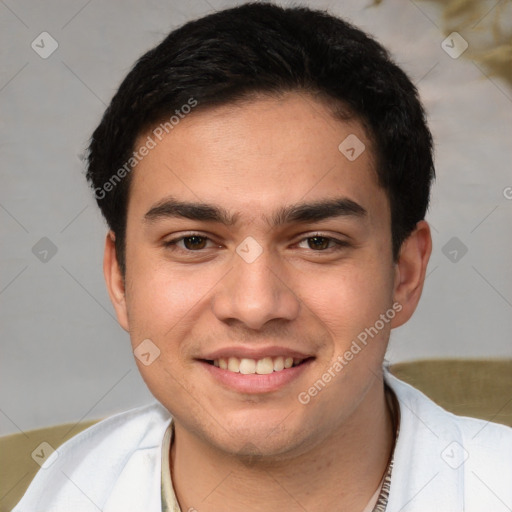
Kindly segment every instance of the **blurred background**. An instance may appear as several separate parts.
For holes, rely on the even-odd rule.
[[[59,423],[101,418],[154,400],[137,371],[127,334],[118,325],[104,285],[102,270],[102,254],[106,227],[84,178],[84,152],[89,138],[116,89],[137,58],[186,21],[243,2],[216,0],[167,1],[103,0],[46,1],[0,0],[1,73],[0,80],[0,145],[2,169],[0,195],[1,270],[0,275],[0,436]],[[420,307],[408,324],[392,332],[387,358],[391,363],[428,358],[512,358],[512,43],[512,10],[510,1],[358,0],[312,0],[300,2],[275,2],[284,5],[304,5],[325,10],[348,19],[384,44],[418,87],[427,110],[436,145],[436,177],[428,219],[432,228],[434,246]]]

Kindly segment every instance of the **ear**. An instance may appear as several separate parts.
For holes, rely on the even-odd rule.
[[[107,288],[110,298],[115,310],[118,321],[123,329],[129,332],[129,325],[126,305],[125,288],[124,280],[117,261],[115,245],[115,235],[113,231],[109,231],[106,236],[103,265],[103,270]]]
[[[414,230],[403,243],[400,252],[398,261],[395,265],[394,302],[399,303],[401,306],[391,323],[392,328],[402,325],[410,319],[414,312],[420,299],[425,279],[427,265],[432,251],[432,242],[430,228],[427,222],[423,220],[418,222]]]

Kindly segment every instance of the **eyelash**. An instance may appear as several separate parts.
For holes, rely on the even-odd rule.
[[[322,238],[334,243],[336,245],[330,248],[319,250],[310,249],[311,251],[319,253],[325,252],[338,251],[350,246],[348,242],[319,233],[316,233],[309,236],[302,238],[298,243],[314,238]],[[186,249],[176,246],[179,242],[187,238],[196,237],[212,241],[212,239],[199,233],[192,232],[185,235],[164,242],[164,246],[167,248],[178,248],[180,251],[190,253],[200,253],[206,249],[193,250]]]

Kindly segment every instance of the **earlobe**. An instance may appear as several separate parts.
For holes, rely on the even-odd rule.
[[[106,236],[104,253],[103,268],[104,276],[108,292],[116,313],[117,318],[119,323],[124,330],[129,331],[128,317],[127,314],[125,290],[125,284],[123,276],[120,270],[116,255],[115,240],[115,232],[109,231]]]
[[[427,222],[423,220],[418,222],[415,229],[403,243],[401,248],[399,258],[395,270],[394,297],[394,302],[401,304],[402,308],[399,314],[396,315],[392,322],[392,328],[397,327],[407,322],[414,312],[421,296],[425,279],[427,266],[432,250],[432,242],[430,228]]]

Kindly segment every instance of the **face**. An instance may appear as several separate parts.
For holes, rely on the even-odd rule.
[[[127,220],[125,289],[121,283],[112,243],[107,239],[105,263],[109,291],[122,326],[129,331],[134,351],[146,353],[144,363],[136,359],[142,376],[152,393],[173,414],[176,424],[212,447],[227,453],[257,452],[268,455],[293,453],[324,439],[350,421],[370,394],[380,370],[391,328],[408,318],[418,297],[401,289],[410,273],[405,266],[402,275],[392,259],[390,213],[387,196],[377,183],[370,143],[360,123],[336,121],[321,102],[295,93],[279,98],[268,98],[189,114],[149,152],[133,171]],[[337,147],[349,136],[357,138],[366,148],[355,160],[349,146],[348,158]],[[144,134],[139,141],[141,146],[149,134]]]

